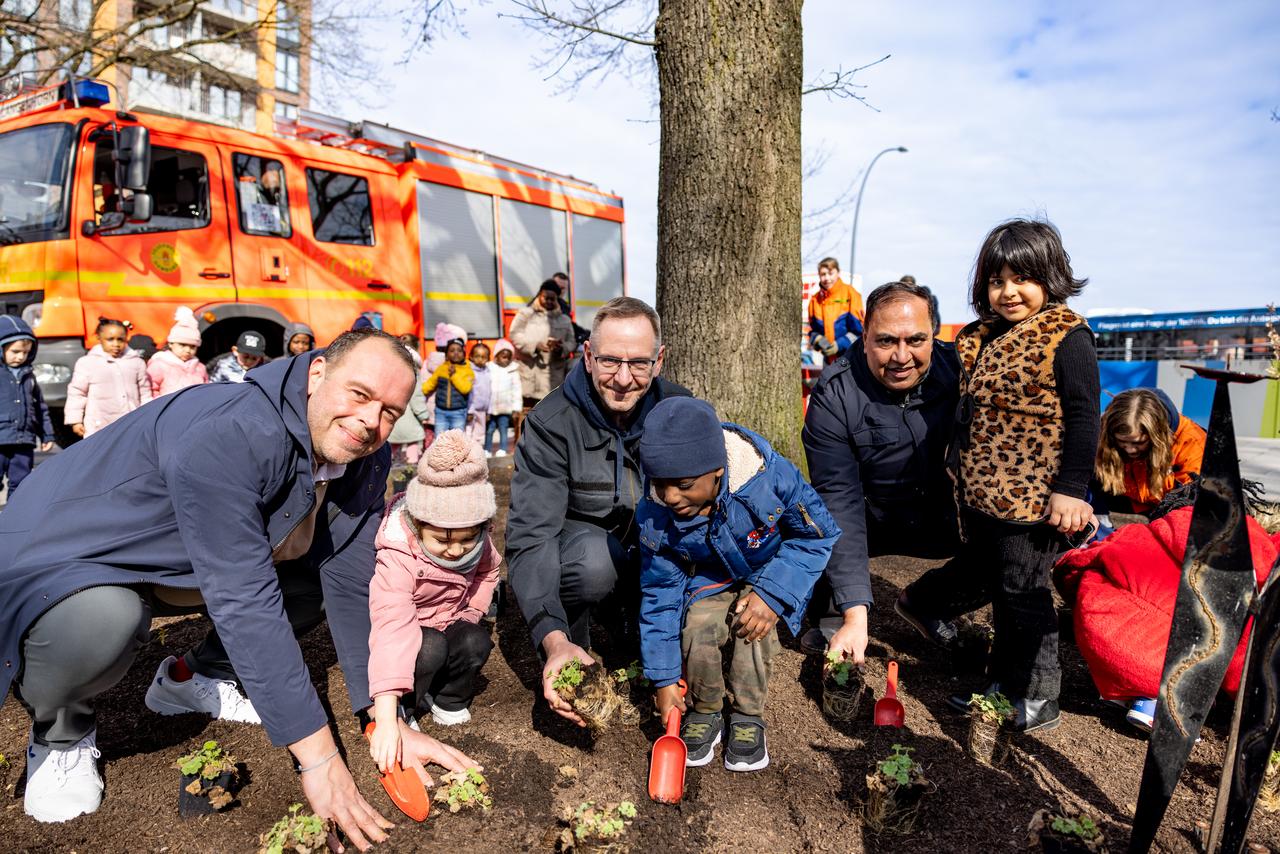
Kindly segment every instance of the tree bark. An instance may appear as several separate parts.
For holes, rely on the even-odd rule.
[[[715,405],[721,417],[756,430],[793,461],[801,462],[800,308],[801,180],[802,0],[661,0],[655,35],[661,110],[661,137],[658,212],[657,299],[668,348],[665,373]]]

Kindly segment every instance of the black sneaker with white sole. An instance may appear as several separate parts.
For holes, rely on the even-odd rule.
[[[913,627],[924,637],[943,649],[952,649],[956,646],[958,638],[958,631],[953,623],[949,621],[934,619],[918,613],[913,610],[903,590],[895,602],[894,609],[896,613]]]
[[[761,770],[769,764],[764,721],[759,717],[731,712],[729,719],[728,736],[724,749],[724,767],[730,771],[743,772]]]
[[[687,750],[686,767],[700,767],[712,762],[715,746],[722,741],[723,720],[721,713],[703,713],[691,712],[684,719],[681,729],[681,739],[685,742]]]

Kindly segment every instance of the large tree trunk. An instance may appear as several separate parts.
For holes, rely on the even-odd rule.
[[[656,30],[661,110],[661,139],[658,214],[657,297],[668,347],[666,374],[714,404],[722,417],[761,432],[782,454],[800,462],[801,395],[799,346],[801,335],[801,178],[802,0],[661,0]]]

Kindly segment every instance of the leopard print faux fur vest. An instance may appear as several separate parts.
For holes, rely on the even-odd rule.
[[[961,369],[960,390],[961,394],[957,492],[957,503],[998,519],[1028,523],[1039,522],[1048,516],[1048,501],[1061,464],[1063,445],[1063,413],[1054,372],[1054,357],[1060,343],[1069,332],[1087,322],[1064,304],[1053,304],[993,339],[994,322],[977,320],[964,328],[955,339]]]

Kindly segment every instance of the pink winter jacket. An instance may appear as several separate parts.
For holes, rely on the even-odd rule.
[[[155,352],[148,364],[146,369],[154,398],[194,385],[204,384],[209,381],[206,367],[199,359],[194,357],[184,362],[168,349]]]
[[[63,423],[68,425],[83,423],[86,437],[102,429],[153,398],[151,383],[147,376],[145,365],[139,353],[128,347],[119,359],[107,355],[99,344],[77,361],[67,391]]]
[[[369,677],[370,698],[385,693],[405,694],[413,691],[415,666],[424,627],[442,630],[460,620],[477,624],[489,608],[498,580],[501,557],[490,538],[478,566],[466,575],[437,566],[424,551],[419,541],[403,518],[404,497],[398,495],[385,514],[375,542],[377,550],[375,573],[370,585],[369,602],[371,618]]]

